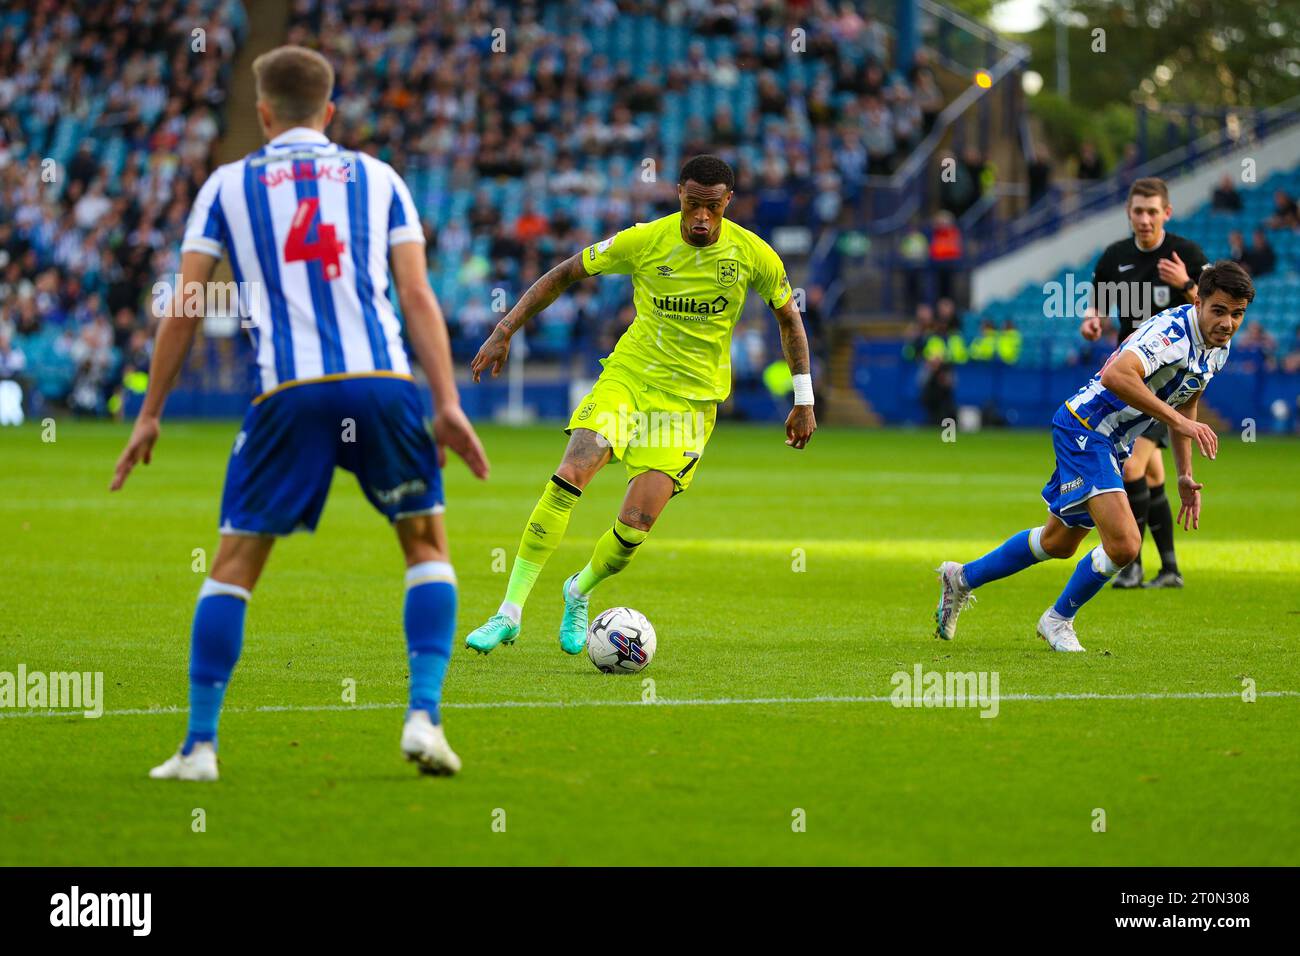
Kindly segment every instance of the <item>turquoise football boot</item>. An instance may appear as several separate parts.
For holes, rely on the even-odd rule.
[[[563,594],[565,607],[560,629],[560,645],[565,654],[576,655],[582,653],[586,646],[588,627],[588,599],[573,597],[570,592],[570,585],[579,577],[576,573],[565,581]]]
[[[493,615],[489,620],[466,636],[465,646],[481,654],[487,654],[499,644],[512,645],[520,634],[520,625],[516,624],[507,615],[499,613]]]

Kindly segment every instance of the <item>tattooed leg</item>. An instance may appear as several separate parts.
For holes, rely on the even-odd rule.
[[[601,581],[624,570],[632,560],[638,548],[646,539],[653,525],[672,496],[675,486],[672,477],[662,472],[650,471],[638,475],[630,484],[618,517],[612,528],[599,539],[588,564],[571,584],[571,592],[576,596],[585,598]]]

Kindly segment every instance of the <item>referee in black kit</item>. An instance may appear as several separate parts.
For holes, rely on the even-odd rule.
[[[1118,342],[1122,341],[1147,319],[1166,309],[1195,301],[1197,276],[1209,263],[1201,248],[1194,242],[1164,230],[1172,214],[1167,184],[1159,178],[1140,178],[1131,185],[1125,208],[1133,235],[1107,246],[1096,265],[1093,282],[1093,306],[1079,329],[1084,338],[1094,342],[1111,329],[1111,311],[1118,315]],[[1123,473],[1126,492],[1141,534],[1149,526],[1161,558],[1161,570],[1155,578],[1144,583],[1140,556],[1117,575],[1111,585],[1116,588],[1183,587],[1176,561],[1173,518],[1166,494],[1164,459],[1157,449],[1169,447],[1167,426],[1157,420],[1136,440],[1131,456],[1125,461]]]

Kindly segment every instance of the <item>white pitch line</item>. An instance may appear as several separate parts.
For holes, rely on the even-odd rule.
[[[551,709],[615,707],[751,706],[814,704],[854,704],[893,703],[893,695],[873,696],[829,696],[695,699],[658,699],[653,703],[634,701],[495,701],[447,703],[441,705],[443,709]],[[1240,699],[1240,692],[1163,692],[1111,694],[1085,692],[1052,694],[1000,694],[998,701],[1051,702],[1062,701],[1212,700]],[[381,703],[306,705],[269,705],[225,708],[222,713],[295,713],[394,710],[405,709],[408,705],[402,702]],[[186,714],[189,708],[174,706],[107,710],[101,716],[148,716]],[[82,711],[41,709],[7,712],[0,711],[0,719],[35,717],[78,717]],[[1300,698],[1300,690],[1258,691],[1257,698]]]

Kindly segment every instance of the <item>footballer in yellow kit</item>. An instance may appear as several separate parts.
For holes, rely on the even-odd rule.
[[[579,654],[587,644],[588,596],[599,582],[625,569],[671,497],[689,487],[713,429],[718,404],[728,396],[731,384],[730,339],[750,288],[761,296],[779,320],[784,355],[794,379],[795,403],[786,421],[786,445],[804,449],[816,428],[807,340],[788,278],[779,256],[758,236],[723,217],[735,183],[731,167],[715,156],[696,156],[682,167],[677,188],[681,211],[648,223],[639,223],[589,247],[552,269],[524,294],[484,343],[470,366],[476,383],[486,369],[496,376],[507,360],[511,335],[577,281],[606,273],[631,275],[636,318],[603,364],[603,371],[568,422],[569,446],[527,522],[500,610],[467,637],[466,646],[482,653],[517,640],[524,604],[545,563],[563,538],[571,512],[591,478],[611,459],[621,460],[628,474],[628,490],[616,521],[597,543],[588,566],[566,579],[559,644],[566,653]]]

